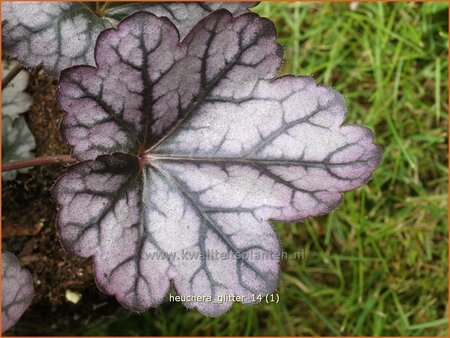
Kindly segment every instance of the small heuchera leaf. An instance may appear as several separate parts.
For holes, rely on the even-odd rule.
[[[44,68],[50,75],[58,76],[60,71],[71,66],[83,64],[94,65],[94,47],[98,34],[105,29],[111,27],[115,19],[119,20],[139,10],[149,11],[159,16],[168,16],[182,33],[189,31],[197,21],[216,9],[225,8],[236,14],[241,14],[254,4],[250,3],[216,3],[212,4],[200,3],[192,3],[188,4],[176,3],[149,4],[123,3],[119,5],[105,10],[102,18],[98,17],[87,3],[77,2],[11,2],[2,2],[2,21],[6,21],[3,27],[3,47],[6,54],[17,59],[26,66],[35,67],[42,64]]]
[[[35,67],[42,65],[50,75],[57,76],[62,69],[78,64],[92,64],[95,39],[102,30],[111,27],[109,22],[94,15],[90,9],[82,3],[59,2],[18,2],[2,2],[2,18],[4,22],[2,31],[3,49],[6,54],[16,59],[27,67]]]
[[[178,29],[181,38],[184,38],[186,35],[200,19],[205,17],[209,14],[220,9],[226,9],[235,16],[245,13],[251,7],[256,4],[253,2],[236,3],[230,2],[214,2],[210,3],[206,2],[189,2],[185,3],[177,2],[170,3],[170,2],[151,3],[147,2],[140,2],[136,3],[127,3],[106,9],[106,16],[120,21],[130,15],[139,11],[144,11],[149,12],[157,16],[167,17]]]
[[[3,116],[2,121],[2,162],[6,163],[28,159],[34,157],[32,152],[36,146],[35,138],[28,127],[23,115],[13,120],[7,116]],[[2,172],[2,179],[6,181],[16,179],[17,174],[17,170]],[[30,168],[23,168],[18,170],[20,172],[24,173],[30,170]]]
[[[328,212],[338,205],[344,191],[353,189],[366,182],[381,160],[381,149],[373,143],[372,132],[361,126],[341,126],[346,110],[343,96],[330,88],[316,85],[312,78],[289,76],[273,79],[281,63],[281,47],[275,43],[276,35],[273,23],[254,14],[245,14],[235,19],[226,11],[218,11],[199,22],[181,43],[176,28],[170,22],[147,13],[138,13],[122,21],[116,30],[107,30],[99,36],[96,51],[97,67],[77,66],[62,72],[58,96],[59,105],[66,113],[61,126],[64,137],[73,148],[73,155],[82,162],[70,168],[55,186],[53,192],[59,206],[58,224],[63,246],[81,257],[93,256],[97,283],[104,292],[115,295],[124,306],[137,312],[161,304],[172,282],[187,306],[210,316],[220,315],[231,307],[232,301],[219,302],[218,296],[241,296],[241,303],[251,303],[254,295],[266,295],[278,288],[280,244],[269,220],[293,221]]]
[[[16,256],[9,252],[3,252],[2,255],[2,332],[6,331],[16,324],[16,323],[31,303],[34,293],[32,277],[29,271],[23,268],[21,268],[20,263]]]
[[[7,116],[13,119],[19,116],[19,114],[26,112],[32,106],[32,99],[30,95],[23,91],[27,88],[29,75],[26,71],[21,71],[16,76],[2,91],[2,116]],[[3,79],[19,64],[15,61],[8,61],[2,60],[2,77]]]

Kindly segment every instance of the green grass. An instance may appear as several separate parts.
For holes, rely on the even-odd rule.
[[[304,249],[306,258],[302,260],[283,260],[281,266],[281,279],[278,292],[280,303],[254,306],[234,305],[231,311],[219,318],[207,318],[195,311],[188,311],[180,304],[166,304],[157,309],[89,329],[85,334],[142,335],[447,335],[447,268],[448,264],[447,221],[447,120],[448,105],[447,70],[447,3],[360,3],[356,10],[350,10],[348,3],[261,3],[253,11],[274,21],[279,32],[279,41],[285,48],[285,60],[282,73],[314,76],[318,83],[330,85],[345,95],[348,107],[347,123],[361,123],[374,129],[377,143],[385,149],[383,162],[370,181],[360,189],[346,193],[342,205],[332,213],[296,224],[275,224],[284,249],[290,253]]]

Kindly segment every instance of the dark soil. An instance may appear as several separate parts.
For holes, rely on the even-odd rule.
[[[91,260],[77,258],[65,252],[60,243],[55,225],[56,211],[55,203],[51,196],[51,189],[56,179],[66,171],[63,164],[32,168],[27,174],[19,174],[16,180],[2,183],[2,236],[3,250],[8,250],[18,256],[22,264],[30,270],[33,276],[35,295],[32,304],[15,327],[9,331],[7,335],[75,335],[108,316],[115,315],[120,308],[114,297],[102,295],[96,287],[92,273]],[[36,139],[37,147],[35,156],[65,154],[69,154],[69,147],[64,144],[58,128],[62,113],[57,107],[55,102],[56,80],[46,76],[41,70],[31,70],[28,92],[33,95],[34,103],[26,117],[29,126]],[[81,300],[76,304],[69,302],[65,295],[68,290],[81,294]]]

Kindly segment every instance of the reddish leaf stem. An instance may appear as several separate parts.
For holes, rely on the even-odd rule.
[[[50,156],[44,156],[35,158],[28,160],[19,161],[3,164],[2,165],[2,172],[7,171],[30,167],[46,165],[55,164],[72,164],[78,161],[68,155],[52,155]]]

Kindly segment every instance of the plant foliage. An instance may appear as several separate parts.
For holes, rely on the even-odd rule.
[[[228,11],[216,11],[198,23],[181,43],[176,27],[168,20],[146,13],[137,13],[122,21],[117,28],[104,31],[98,38],[95,55],[97,67],[76,66],[62,72],[58,96],[59,105],[66,113],[61,126],[63,134],[80,163],[71,167],[55,186],[53,192],[59,206],[58,225],[64,248],[82,257],[93,257],[97,284],[106,293],[115,295],[124,306],[134,311],[143,311],[162,302],[172,283],[188,308],[195,308],[209,316],[221,315],[231,307],[232,301],[219,302],[217,297],[224,295],[240,296],[242,304],[255,302],[254,296],[271,293],[278,287],[280,244],[269,220],[294,221],[329,212],[340,203],[344,191],[355,189],[367,181],[381,160],[381,149],[373,143],[372,133],[362,126],[342,125],[346,112],[344,98],[331,88],[317,85],[312,78],[289,76],[274,79],[282,61],[281,47],[275,42],[276,32],[271,22],[254,14],[245,14],[234,19]],[[212,301],[191,300],[188,296],[210,297]]]

